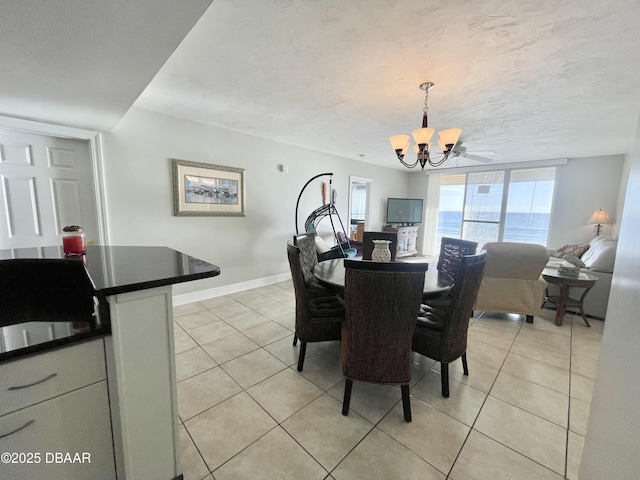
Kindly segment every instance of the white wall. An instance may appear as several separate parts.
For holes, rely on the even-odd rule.
[[[638,379],[638,367],[640,363],[640,322],[637,315],[640,310],[640,283],[639,279],[640,265],[640,214],[640,127],[637,131],[635,152],[631,155],[631,166],[624,210],[621,223],[619,240],[606,321],[601,345],[597,376],[595,380],[589,420],[579,476],[581,480],[624,479],[636,479],[640,470],[640,415],[637,402],[640,398],[640,383]]]
[[[624,164],[624,155],[615,155],[602,157],[576,158],[569,159],[566,165],[557,166],[556,190],[547,245],[551,248],[556,248],[566,244],[587,243],[594,237],[593,226],[585,224],[596,209],[606,209],[614,223],[619,222],[618,213],[618,197],[621,184]],[[615,225],[603,225],[603,234],[611,235],[617,230]]]
[[[334,172],[333,185],[338,193],[337,206],[343,221],[347,222],[349,175],[372,178],[372,228],[380,228],[384,221],[387,196],[407,196],[407,173],[321,153],[133,108],[129,111],[112,132],[103,134],[102,142],[110,241],[112,245],[154,245],[167,246],[218,265],[222,272],[219,277],[176,285],[173,293],[182,294],[288,273],[285,245],[295,232],[294,217],[296,199],[302,187],[311,177],[324,172]],[[171,158],[243,168],[246,172],[246,217],[173,217],[173,202]],[[299,221],[301,231],[307,215],[322,204],[321,181],[328,181],[328,177],[322,177],[309,186],[301,199]],[[279,163],[288,165],[290,173],[284,174],[278,170]]]

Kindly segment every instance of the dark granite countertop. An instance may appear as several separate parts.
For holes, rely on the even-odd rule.
[[[11,259],[64,259],[83,262],[95,287],[96,296],[104,302],[109,296],[217,276],[221,273],[219,267],[166,247],[122,246],[89,246],[85,255],[74,257],[65,257],[62,247],[41,247],[5,250],[0,250],[0,261]],[[55,322],[55,316],[51,322],[13,322],[9,325],[2,321],[0,311],[0,362],[111,333],[111,327],[108,318],[84,322]]]

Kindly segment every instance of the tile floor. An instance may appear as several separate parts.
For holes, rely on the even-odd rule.
[[[604,322],[593,320],[589,330],[579,317],[568,315],[562,327],[553,326],[554,311],[546,310],[530,325],[513,315],[480,315],[470,326],[468,346],[469,377],[463,377],[460,360],[450,367],[450,399],[440,396],[439,364],[415,354],[411,387],[412,423],[404,423],[399,387],[354,383],[350,416],[341,416],[341,403],[344,385],[338,341],[308,345],[304,371],[296,372],[298,348],[292,346],[295,304],[292,282],[281,283],[174,308],[175,336],[182,461],[185,480],[268,479],[375,479],[466,480],[509,479],[526,480],[577,479]]]

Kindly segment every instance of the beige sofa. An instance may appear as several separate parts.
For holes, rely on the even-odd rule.
[[[586,315],[603,320],[606,316],[607,307],[611,285],[612,277],[617,246],[617,240],[609,236],[602,235],[592,239],[589,243],[589,248],[580,258],[582,265],[581,272],[590,273],[598,277],[598,281],[585,297],[583,304],[583,309]],[[563,263],[563,259],[551,256],[547,265],[547,268],[553,268],[557,269]],[[551,285],[550,292],[552,295],[557,293],[557,286]],[[549,250],[550,256],[557,252],[555,250]],[[571,296],[576,297],[572,290]]]
[[[474,310],[483,311],[521,314],[526,315],[527,322],[532,323],[534,315],[539,314],[547,283],[541,277],[541,273],[550,258],[546,248],[540,245],[508,242],[491,242],[485,244],[481,249],[487,252],[487,257],[484,274]]]

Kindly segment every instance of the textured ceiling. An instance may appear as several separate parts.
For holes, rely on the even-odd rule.
[[[353,1],[215,0],[136,102],[142,108],[329,153],[392,167],[398,165],[387,139],[392,134],[407,133],[420,126],[424,96],[417,86],[427,80],[436,84],[429,97],[429,122],[437,130],[453,127],[463,128],[462,139],[468,150],[493,150],[495,163],[625,153],[631,150],[640,109],[640,1],[595,2],[591,0],[524,2],[520,0],[447,1],[385,0]],[[459,166],[476,163],[461,159]]]

